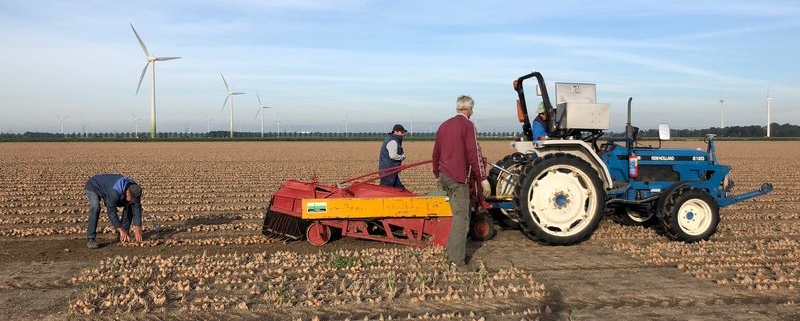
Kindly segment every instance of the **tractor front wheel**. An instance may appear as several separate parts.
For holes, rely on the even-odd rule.
[[[700,189],[686,187],[675,190],[668,196],[659,212],[659,217],[663,227],[668,237],[673,240],[677,240],[690,243],[707,240],[715,233],[720,220],[719,211],[719,207],[711,195]]]
[[[574,155],[558,153],[542,156],[526,166],[515,189],[514,208],[521,219],[519,224],[528,237],[544,244],[557,245],[571,245],[585,240],[591,236],[598,226],[603,214],[605,193],[598,172],[587,162]]]

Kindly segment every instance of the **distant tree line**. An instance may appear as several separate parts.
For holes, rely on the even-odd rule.
[[[138,136],[131,132],[108,133],[64,133],[66,134],[43,132],[26,132],[22,133],[0,133],[0,141],[58,141],[62,140],[75,141],[116,141],[149,140],[149,133],[138,133]],[[261,132],[234,132],[234,140],[376,140],[381,139],[388,133],[384,132],[351,132],[347,133],[313,132],[265,132],[262,139]],[[714,134],[718,137],[741,138],[761,138],[766,136],[766,126],[750,125],[752,126],[733,126],[722,128],[714,127],[703,129],[671,129],[671,137],[678,138],[692,138],[703,137],[707,134]],[[157,140],[229,140],[230,131],[212,131],[203,133],[183,132],[159,132]],[[800,138],[800,125],[772,123],[771,128],[771,138]],[[478,135],[483,139],[506,139],[521,135],[521,132],[506,131],[508,132],[479,132]],[[429,140],[434,138],[435,133],[429,132],[419,132],[406,134],[406,140]],[[657,129],[641,129],[638,137],[647,138],[659,137]],[[607,132],[605,136],[610,137],[623,137],[625,132]]]
[[[723,128],[715,127],[704,129],[691,130],[689,129],[671,129],[669,134],[673,137],[702,137],[708,134],[714,134],[718,137],[745,138],[760,137],[766,137],[766,126],[750,125],[752,126],[732,126]],[[770,136],[778,138],[795,138],[800,137],[800,126],[789,124],[784,124],[772,123],[770,127]],[[658,129],[648,129],[639,133],[639,137],[658,137]],[[625,136],[623,131],[622,136]]]

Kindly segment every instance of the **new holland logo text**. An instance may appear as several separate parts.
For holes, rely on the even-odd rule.
[[[651,156],[651,160],[656,161],[674,161],[676,157],[672,156]]]

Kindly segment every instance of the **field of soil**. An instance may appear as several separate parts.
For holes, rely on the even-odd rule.
[[[770,194],[722,209],[719,230],[709,241],[693,244],[671,242],[653,229],[618,225],[607,217],[589,241],[569,247],[545,247],[527,239],[517,230],[501,230],[493,240],[467,243],[475,272],[459,273],[447,269],[441,248],[419,248],[344,238],[320,247],[304,242],[285,243],[260,235],[264,209],[271,194],[288,178],[332,184],[376,169],[380,142],[218,142],[0,143],[0,320],[64,320],[87,319],[154,320],[406,320],[800,320],[800,156],[800,142],[721,142],[716,143],[719,162],[732,166],[736,193],[757,189],[764,182],[771,182],[776,189]],[[104,172],[122,173],[138,180],[144,188],[143,196],[145,241],[137,244],[118,244],[104,211],[99,225],[100,249],[88,250],[85,237],[87,203],[82,187],[89,176]],[[421,195],[435,186],[429,165],[402,172],[400,177],[409,189]],[[404,142],[408,162],[429,160],[433,142]],[[484,155],[493,162],[512,152],[508,142],[483,142]],[[665,147],[706,148],[699,142],[666,142]]]

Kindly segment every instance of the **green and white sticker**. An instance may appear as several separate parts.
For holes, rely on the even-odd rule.
[[[309,213],[318,213],[327,212],[327,203],[325,202],[308,202],[306,211]]]

